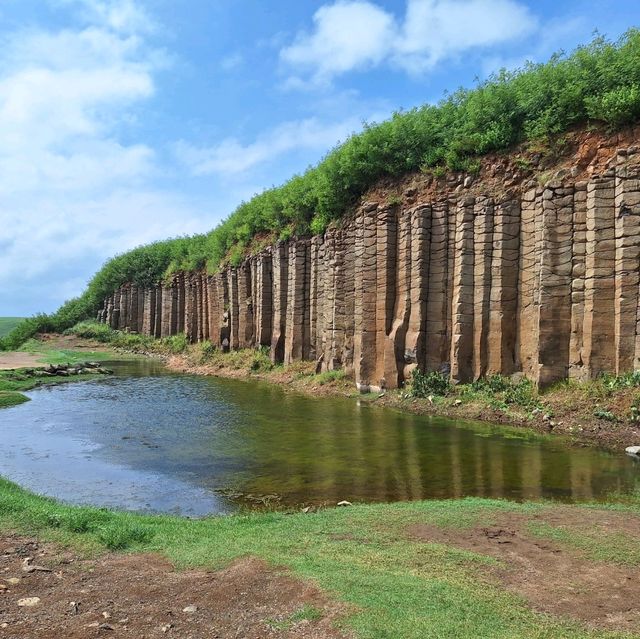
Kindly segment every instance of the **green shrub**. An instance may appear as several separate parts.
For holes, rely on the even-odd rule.
[[[253,354],[250,365],[250,369],[255,372],[265,372],[270,370],[274,367],[270,357],[270,349],[266,345],[256,350]]]
[[[114,340],[114,332],[108,325],[96,322],[97,321],[88,320],[79,323],[64,331],[65,334],[72,335],[87,339],[92,339],[104,343],[108,343]]]
[[[442,373],[437,371],[425,372],[415,369],[412,374],[408,387],[408,395],[415,398],[426,398],[430,396],[444,396],[451,392],[452,386],[448,377]]]
[[[199,346],[200,350],[200,357],[202,361],[206,360],[214,356],[217,351],[216,346],[208,340],[204,340],[206,341],[201,342]]]
[[[186,336],[183,332],[175,335],[163,338],[160,343],[172,353],[175,354],[180,354],[185,352],[189,344]]]
[[[346,372],[342,369],[334,369],[325,371],[314,376],[314,380],[320,385],[324,385],[331,382],[344,380],[346,377]]]
[[[597,418],[605,420],[605,421],[614,422],[618,421],[618,420],[614,413],[606,409],[600,408],[595,408],[593,415]]]

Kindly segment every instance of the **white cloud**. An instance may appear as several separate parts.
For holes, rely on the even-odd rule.
[[[140,7],[131,1],[65,0],[68,9],[82,10],[82,26],[54,31],[32,27],[6,36],[0,51],[0,247],[0,316],[12,297],[25,298],[25,290],[38,296],[44,279],[51,294],[46,310],[52,310],[52,300],[61,301],[72,288],[77,295],[83,290],[77,283],[87,279],[107,257],[138,244],[175,235],[205,230],[211,226],[189,199],[159,185],[164,171],[154,148],[138,140],[129,125],[139,110],[155,93],[155,74],[164,66],[167,57],[147,44],[146,37],[149,22]]]
[[[362,0],[340,0],[334,4],[321,7],[313,16],[314,28],[313,32],[300,34],[295,42],[281,51],[281,57],[289,65],[304,70],[312,70],[316,80],[322,82],[328,81],[334,76],[352,70],[379,64],[387,53],[389,43],[394,39],[395,30],[394,17],[372,3]]]
[[[244,61],[242,55],[238,53],[234,53],[226,56],[222,58],[220,62],[220,66],[222,70],[228,72],[234,70],[238,68],[242,65]]]
[[[51,0],[54,4],[71,6],[76,5],[82,9],[86,20],[92,23],[98,23],[117,32],[126,33],[142,33],[154,31],[157,27],[155,22],[138,2],[134,0]]]
[[[324,123],[315,118],[286,122],[259,136],[252,143],[244,144],[235,138],[228,138],[210,147],[195,147],[183,141],[178,144],[176,150],[179,159],[188,166],[195,175],[217,174],[222,175],[239,175],[262,163],[275,160],[280,156],[288,152],[298,150],[315,150],[322,151],[332,147],[340,140],[344,141],[351,133],[361,128],[361,121],[355,118],[349,118],[338,122]]]
[[[402,21],[373,2],[365,0],[339,0],[333,4],[321,7],[313,17],[314,27],[312,32],[299,34],[293,44],[280,51],[281,60],[298,74],[291,77],[287,83],[289,87],[304,86],[310,81],[300,77],[299,73],[310,74],[311,84],[326,84],[340,74],[386,63],[401,68],[410,73],[417,74],[427,71],[443,60],[474,48],[486,47],[514,40],[529,34],[536,28],[536,20],[527,7],[515,0],[407,0],[406,13]]]

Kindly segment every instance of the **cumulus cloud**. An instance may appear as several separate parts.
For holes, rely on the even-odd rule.
[[[128,0],[65,0],[64,5],[82,10],[79,26],[55,31],[31,27],[5,36],[0,55],[0,251],[0,315],[8,313],[10,301],[31,292],[34,299],[42,288],[39,278],[44,278],[55,302],[33,299],[31,309],[52,310],[67,292],[89,277],[102,260],[135,244],[179,234],[196,232],[211,225],[198,217],[187,198],[157,186],[162,169],[154,148],[139,141],[123,142],[136,109],[155,95],[154,76],[165,58],[144,41],[149,22],[140,8]]]
[[[337,75],[351,70],[364,68],[379,64],[388,53],[389,44],[393,41],[396,31],[395,18],[378,6],[363,0],[351,0],[323,6],[313,16],[314,28],[312,32],[300,34],[295,42],[281,51],[281,58],[292,67],[313,71],[315,78],[320,81],[326,81]]]
[[[343,140],[353,132],[361,127],[361,122],[355,118],[348,118],[339,122],[325,123],[314,117],[302,120],[286,122],[260,135],[252,142],[244,144],[236,138],[227,138],[212,146],[206,147],[196,147],[183,141],[176,146],[177,157],[196,175],[218,174],[223,175],[240,175],[252,168],[267,161],[273,161],[285,153],[298,150],[325,150],[335,145],[339,140]]]
[[[294,42],[280,51],[281,61],[296,73],[288,81],[288,86],[303,86],[310,81],[314,84],[327,84],[335,77],[347,72],[378,66],[384,62],[413,74],[419,74],[433,68],[438,62],[471,49],[486,47],[514,40],[531,33],[536,28],[536,20],[527,7],[516,0],[407,0],[405,15],[400,19],[379,5],[367,0],[339,0],[332,4],[323,6],[313,15],[313,30],[298,34]],[[307,74],[306,79],[299,74]]]
[[[98,23],[105,27],[124,33],[142,33],[154,31],[157,27],[155,22],[140,4],[132,0],[49,0],[60,6],[76,6],[83,10],[83,14],[86,20],[93,23]]]

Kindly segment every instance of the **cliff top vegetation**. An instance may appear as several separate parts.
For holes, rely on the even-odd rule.
[[[600,36],[569,54],[557,53],[546,63],[529,63],[520,69],[499,71],[472,89],[460,88],[434,105],[430,104],[397,114],[382,123],[364,125],[364,129],[330,151],[318,165],[310,168],[278,187],[270,188],[243,203],[222,223],[205,235],[177,238],[142,246],[112,258],[96,273],[81,296],[67,302],[52,316],[40,315],[25,321],[0,342],[2,349],[14,348],[37,331],[62,330],[95,313],[102,300],[126,281],[146,287],[177,271],[204,269],[214,272],[223,262],[239,263],[256,236],[283,239],[321,233],[381,179],[437,167],[458,171],[474,171],[482,154],[506,149],[518,143],[550,138],[579,125],[599,124],[615,129],[640,119],[640,31],[633,28],[615,43]]]

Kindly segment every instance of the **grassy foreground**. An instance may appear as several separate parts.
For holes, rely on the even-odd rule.
[[[565,621],[532,611],[520,598],[486,579],[486,571],[500,564],[496,559],[442,544],[416,541],[407,534],[408,525],[425,522],[443,528],[462,528],[492,523],[495,518],[511,512],[525,517],[538,515],[536,535],[571,546],[591,561],[636,562],[640,556],[640,540],[612,530],[610,534],[572,536],[551,525],[540,525],[540,514],[555,507],[547,504],[518,504],[493,500],[429,501],[330,509],[308,514],[264,513],[189,520],[171,516],[145,516],[99,509],[67,506],[32,494],[0,478],[0,523],[1,529],[33,534],[92,552],[102,549],[162,552],[180,567],[221,567],[238,557],[257,556],[274,566],[287,567],[297,576],[312,580],[337,601],[347,603],[350,612],[344,620],[345,628],[364,638],[474,638],[608,638],[633,636],[627,633],[588,629],[577,622]],[[609,508],[637,515],[637,506],[618,506]],[[607,510],[600,505],[592,510]]]

